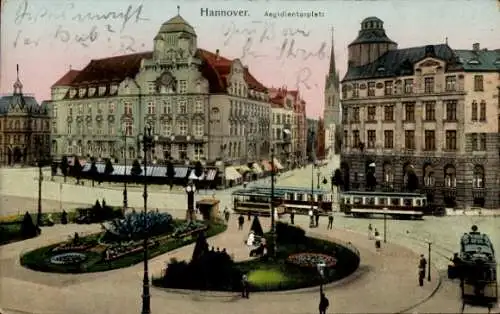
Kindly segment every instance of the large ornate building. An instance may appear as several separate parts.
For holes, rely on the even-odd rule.
[[[238,59],[233,60],[223,57],[220,51],[211,52],[197,47],[197,36],[193,28],[178,14],[163,24],[155,37],[153,51],[93,60],[81,71],[71,70],[52,86],[53,130],[53,150],[58,156],[69,155],[104,157],[113,157],[121,161],[124,157],[137,158],[140,154],[136,139],[146,124],[150,124],[159,139],[152,158],[160,161],[168,157],[180,162],[199,160],[209,163],[221,158],[234,165],[246,165],[269,158],[270,144],[270,124],[271,108],[267,88],[260,83]]]
[[[19,78],[19,69],[17,69],[17,79],[13,86],[13,91],[12,95],[4,96],[0,98],[0,165],[33,165],[40,161],[47,162],[50,158],[50,117],[47,104],[43,102],[40,106],[34,97],[23,93],[23,86]]]
[[[499,208],[500,167],[499,158],[499,122],[500,50],[480,49],[479,44],[474,44],[472,50],[453,50],[447,43],[400,49],[386,34],[381,19],[370,17],[362,21],[358,37],[348,46],[348,70],[341,83],[342,103],[343,144],[341,158],[345,179],[349,189],[372,188],[390,190],[418,190],[427,193],[429,200],[450,207],[478,206],[492,208]],[[367,171],[374,171],[378,182],[377,187],[366,187],[365,180]],[[418,177],[418,187],[407,185],[409,175]]]

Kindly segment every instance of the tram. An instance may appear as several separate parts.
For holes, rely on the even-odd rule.
[[[474,225],[469,233],[465,233],[461,238],[460,243],[460,253],[455,254],[453,261],[448,270],[448,277],[451,279],[459,278],[460,282],[462,302],[462,313],[466,304],[472,305],[485,306],[490,310],[498,302],[498,287],[496,273],[496,261],[494,249],[488,235],[479,232],[478,227]]]
[[[351,215],[354,217],[369,217],[373,215],[386,215],[393,218],[402,219],[408,218],[411,219],[421,219],[427,207],[427,198],[425,194],[411,193],[381,192],[348,191],[340,193],[340,211],[347,215]]]
[[[238,189],[232,193],[233,207],[233,211],[236,213],[246,215],[271,216],[271,193],[264,191],[256,191],[245,189]],[[281,201],[275,197],[274,200],[275,212],[278,217],[284,214],[285,210],[281,205]]]
[[[309,210],[312,209],[322,214],[329,213],[332,209],[332,195],[330,191],[321,189],[314,189],[312,195],[312,201],[311,198],[311,190],[299,187],[274,187],[274,193],[275,207],[281,207],[284,213],[289,213],[294,210],[296,214],[308,214]],[[244,194],[247,202],[253,202],[250,200],[261,200],[270,204],[271,192],[271,188],[264,186],[255,186],[233,192],[233,199],[240,199]]]

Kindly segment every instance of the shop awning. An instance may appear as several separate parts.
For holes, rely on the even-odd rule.
[[[195,173],[194,169],[191,169],[190,173],[188,177],[188,179],[193,180],[204,180],[205,175],[203,172],[202,175],[199,177],[197,177]]]
[[[264,159],[261,163],[264,169],[264,171],[268,172],[271,171],[272,171],[272,167],[269,161],[265,160]]]
[[[263,172],[262,168],[260,167],[258,163],[253,163],[252,168],[252,169],[254,172],[254,173],[258,174],[262,174]]]
[[[237,180],[241,178],[241,174],[237,171],[235,167],[231,166],[225,168],[225,175],[227,180]]]
[[[282,170],[283,168],[283,167],[277,158],[275,158],[273,159],[274,165],[278,170]]]
[[[215,169],[210,169],[207,174],[205,179],[208,181],[210,181],[214,180],[217,173],[217,170]]]
[[[248,166],[244,165],[240,165],[242,166],[238,166],[237,169],[238,169],[240,173],[250,172],[251,170]]]
[[[185,178],[187,175],[188,169],[189,171],[188,167],[174,167],[175,173],[175,174],[174,178]]]

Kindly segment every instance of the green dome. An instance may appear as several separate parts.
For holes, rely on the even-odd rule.
[[[159,31],[159,34],[164,33],[177,33],[182,32],[190,34],[194,36],[196,36],[196,34],[194,28],[185,20],[179,15],[177,15],[166,22],[162,24],[162,25]]]

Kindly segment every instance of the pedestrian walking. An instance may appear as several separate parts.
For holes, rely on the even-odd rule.
[[[318,227],[319,225],[319,220],[320,216],[319,212],[316,212],[315,215],[315,226]]]
[[[327,229],[330,230],[333,228],[333,223],[334,219],[333,212],[330,212],[328,219],[328,225]]]
[[[226,222],[226,224],[227,224],[230,218],[230,213],[227,207],[227,205],[224,210],[224,218]]]
[[[247,216],[249,222],[251,220],[251,216],[252,216],[250,211],[248,211]]]
[[[311,208],[308,213],[310,221],[310,223],[309,227],[312,228],[314,226],[314,222],[313,211]]]
[[[418,266],[418,276],[419,286],[423,286],[424,282],[424,279],[426,274],[426,270],[427,262],[423,254],[421,254]]]
[[[375,246],[377,251],[379,251],[381,247],[381,238],[379,233],[377,229],[375,228],[374,234],[375,236]]]
[[[244,219],[243,215],[240,214],[240,215],[238,219],[238,230],[242,230],[243,229]]]
[[[249,298],[249,287],[248,278],[246,274],[245,273],[242,277],[242,298]]]
[[[369,240],[373,240],[373,228],[371,222],[368,226],[368,236]]]
[[[319,310],[319,314],[326,314],[326,312],[329,306],[329,301],[328,299],[323,292],[321,292],[320,297]]]
[[[294,223],[295,209],[294,211],[293,209],[290,213],[290,221],[293,226]]]

